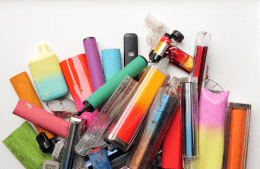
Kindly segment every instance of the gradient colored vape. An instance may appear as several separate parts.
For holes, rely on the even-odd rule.
[[[104,49],[106,50],[102,50],[102,62],[105,78],[106,81],[110,80],[113,76],[117,74],[122,68],[121,57],[120,49]]]
[[[227,121],[227,126],[226,124],[227,130],[227,138],[228,138],[226,143],[224,160],[228,161],[224,162],[223,169],[246,169],[247,153],[248,147],[249,131],[250,123],[251,109],[251,105],[249,104],[235,103],[230,102],[232,103],[228,103],[227,112],[228,116]]]
[[[92,124],[87,130],[80,140],[75,149],[76,152],[82,156],[86,156],[89,152],[90,150],[103,135],[106,130],[110,124],[117,115],[119,112],[123,111],[126,105],[132,97],[134,93],[134,92],[138,86],[138,83],[134,80],[128,76],[126,76],[106,103],[103,107],[98,115]]]
[[[107,99],[111,96],[121,82],[125,77],[127,75],[131,77],[133,77],[140,73],[147,65],[148,64],[147,60],[143,57],[141,56],[139,56],[137,57],[125,67],[121,70],[114,76],[109,80],[101,87],[91,95],[83,102],[84,106],[79,112],[79,115],[86,111],[92,112]]]
[[[78,111],[79,111],[83,108],[83,104],[82,102],[93,93],[92,83],[91,80],[87,59],[85,54],[80,54],[73,57],[67,59],[61,62],[60,63],[61,69],[63,73],[68,86],[71,94],[77,107]],[[95,118],[98,114],[98,111],[92,112],[94,113],[85,112],[80,116],[85,122],[87,128],[92,124]]]
[[[34,89],[27,73],[25,72],[23,72],[19,74],[11,78],[10,77],[10,81],[17,94],[19,98],[29,102],[41,108],[43,108],[41,103]],[[35,127],[37,134],[39,134],[42,132],[44,132],[49,139],[50,139],[56,136],[52,133],[42,128],[35,124],[32,124],[33,129]]]
[[[180,80],[174,76],[169,85],[160,88],[152,104],[149,112],[143,123],[143,126],[136,139],[129,158],[127,164],[128,168],[142,169],[152,165],[152,162],[157,152],[158,151],[165,136],[179,104],[181,97],[177,90],[178,85]]]
[[[169,46],[164,56],[162,57],[168,57],[169,59],[169,63],[170,63],[182,69],[188,73],[190,73],[193,67],[193,58],[189,55],[180,49],[175,46]]]
[[[123,150],[123,151],[127,151],[133,142],[138,132],[141,127],[142,122],[148,110],[160,87],[164,85],[169,79],[169,74],[166,70],[169,61],[167,58],[162,60],[157,64],[155,64],[150,67],[145,72],[142,76],[139,81],[140,84],[137,90],[125,109],[125,111],[118,115],[109,128],[104,138],[105,141],[113,143]]]
[[[74,150],[76,145],[80,138],[81,132],[80,133],[81,127],[81,119],[76,119],[78,118],[71,117],[70,120],[70,126],[69,126],[64,145],[63,150],[61,164],[61,168],[64,169],[72,169],[74,161],[75,160],[77,155]]]
[[[194,58],[193,69],[191,73],[192,76],[198,79],[198,91],[199,93],[198,98],[200,98],[200,92],[202,87],[203,89],[206,76],[206,62],[208,50],[209,47],[211,42],[211,35],[210,33],[201,31],[201,32],[198,33],[195,42],[195,47]]]
[[[182,160],[182,128],[181,123],[182,125],[181,118],[181,114],[180,105],[179,105],[174,117],[168,130],[163,143],[162,160],[162,168],[166,168],[183,169]]]
[[[215,94],[205,89],[201,89],[201,94],[199,110],[199,156],[198,165],[199,169],[222,169],[224,150],[224,138],[225,118],[227,103],[228,96],[229,92],[227,91],[223,92],[219,94]]]
[[[97,46],[96,41],[94,37],[88,37],[83,40],[84,50],[85,48],[85,53],[87,60],[89,70],[91,78],[93,88],[94,92],[106,82],[104,76],[102,67],[100,57],[99,55]]]
[[[198,101],[197,78],[191,77],[187,77],[183,78],[180,78],[181,83],[180,87],[182,98],[181,104],[182,118],[182,148],[183,146],[182,154],[184,169],[186,169],[190,168],[192,161],[196,163],[198,159],[198,106]]]
[[[45,101],[49,101],[63,96],[67,94],[68,92],[68,88],[67,86],[61,70],[57,56],[52,52],[50,50],[47,44],[45,42],[45,44],[38,46],[39,51],[40,55],[37,57],[31,59],[28,63],[31,74],[34,80],[35,84],[40,100]]]

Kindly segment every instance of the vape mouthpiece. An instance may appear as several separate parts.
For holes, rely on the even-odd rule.
[[[170,83],[170,87],[171,86],[175,88],[178,88],[180,81],[177,77],[174,76],[171,81]]]
[[[78,113],[78,116],[80,116],[83,112],[88,111],[89,112],[93,112],[94,111],[94,107],[87,101],[86,100],[83,102],[84,106]]]
[[[159,66],[163,68],[167,68],[169,61],[169,59],[168,58],[164,58],[160,60],[158,64]]]

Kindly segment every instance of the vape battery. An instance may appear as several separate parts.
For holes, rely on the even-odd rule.
[[[141,169],[146,168],[151,165],[154,158],[166,134],[170,124],[173,118],[179,104],[181,97],[177,90],[179,82],[179,78],[174,77],[169,85],[160,88],[155,98],[148,114],[143,123],[142,128],[137,137],[129,158],[127,164],[128,167],[132,169]]]
[[[228,103],[227,110],[227,116],[228,114],[226,129],[227,127],[227,133],[226,135],[228,139],[225,145],[229,145],[225,147],[224,165],[223,169],[245,169],[246,167],[247,155],[248,145],[249,131],[250,123],[251,109],[251,105],[249,104],[235,103]]]
[[[94,92],[105,83],[105,80],[101,63],[100,57],[99,55],[97,46],[96,41],[94,37],[88,37],[83,40],[84,50],[85,48],[85,53],[87,60],[90,74],[93,87]]]
[[[190,73],[193,67],[193,58],[189,55],[175,46],[169,46],[164,57],[168,57],[169,58],[169,62],[174,65],[182,69],[188,73]]]
[[[70,124],[66,138],[64,145],[63,151],[62,155],[63,153],[61,164],[61,168],[64,169],[70,169],[73,167],[73,163],[76,157],[76,154],[74,150],[76,145],[78,142],[80,138],[80,136],[81,120],[73,117],[69,120],[71,120]]]
[[[40,100],[45,101],[49,101],[63,96],[67,94],[68,90],[67,86],[60,67],[59,62],[56,55],[52,52],[50,50],[47,44],[45,44],[38,46],[38,47],[40,55],[37,57],[31,59],[28,63],[31,74],[34,80],[35,84]]]
[[[204,87],[204,81],[206,77],[206,62],[208,50],[209,47],[211,42],[211,35],[210,33],[201,31],[201,32],[198,33],[195,42],[195,47],[194,58],[193,69],[191,73],[192,76],[197,78],[198,80],[198,90],[199,94],[198,96],[200,99],[200,92],[202,87]]]
[[[192,161],[196,162],[198,155],[198,97],[197,82],[197,78],[191,77],[188,77],[184,78],[180,78],[181,83],[180,87],[182,98],[181,102],[182,120],[182,141],[183,151],[182,149],[183,157],[183,161],[184,167],[185,169],[190,168],[187,166],[190,166]]]
[[[126,76],[118,87],[106,103],[96,118],[93,123],[87,130],[80,140],[75,149],[77,153],[83,156],[86,156],[89,152],[90,150],[95,144],[103,135],[107,128],[120,111],[124,108],[125,104],[129,101],[137,87],[138,87],[138,83],[134,80],[128,76]]]
[[[106,50],[102,50],[102,61],[103,69],[105,77],[105,80],[108,81],[110,79],[122,69],[121,58],[120,49],[104,49]]]
[[[109,128],[106,134],[104,140],[113,143],[123,150],[123,151],[127,151],[130,146],[134,140],[136,135],[137,135],[140,128],[143,120],[150,106],[160,87],[167,82],[169,78],[169,74],[166,70],[168,63],[169,59],[163,59],[157,64],[155,64],[150,67],[145,72],[142,76],[139,81],[140,84],[138,88],[133,97],[125,109],[125,111],[118,115]]]

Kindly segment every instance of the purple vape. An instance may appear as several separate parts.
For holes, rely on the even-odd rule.
[[[100,58],[97,47],[96,41],[94,37],[88,37],[83,40],[84,50],[85,48],[85,54],[87,59],[90,75],[94,92],[105,83],[105,80],[102,67]]]

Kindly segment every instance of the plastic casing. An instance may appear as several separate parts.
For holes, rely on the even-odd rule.
[[[61,70],[57,56],[52,52],[49,49],[47,44],[42,44],[44,45],[39,46],[40,55],[37,57],[31,59],[28,64],[32,76],[40,99],[41,100],[46,102],[63,96],[67,94],[68,92],[68,88],[67,86]]]
[[[95,144],[103,135],[106,130],[112,121],[119,113],[119,112],[123,111],[126,105],[132,97],[134,92],[136,89],[138,85],[138,83],[134,80],[128,76],[126,76],[112,95],[106,103],[92,124],[85,133],[80,140],[75,149],[76,152],[81,155],[84,156],[88,154],[90,150]]]
[[[224,156],[223,169],[246,169],[247,159],[248,144],[249,134],[250,123],[251,111],[251,106],[250,104],[246,104],[230,102],[227,106],[226,116],[225,133],[225,147]]]
[[[109,80],[115,75],[122,69],[121,56],[120,49],[104,49],[106,50],[102,50],[102,61],[103,69],[105,77],[106,82],[107,81]]]
[[[124,112],[120,113],[110,126],[104,137],[105,141],[112,143],[116,145],[124,151],[127,151],[133,142],[140,129],[145,116],[152,102],[158,91],[161,86],[165,85],[169,78],[169,74],[166,70],[169,61],[166,57],[158,63],[151,66],[147,69],[139,80],[140,84],[133,97],[126,107]]]
[[[141,169],[146,168],[151,165],[151,163],[160,147],[163,140],[171,123],[175,113],[178,107],[181,97],[176,88],[178,87],[179,81],[175,76],[172,81],[169,85],[160,88],[152,104],[148,114],[143,123],[142,129],[140,131],[136,139],[129,158],[127,164],[128,167],[131,168]]]

